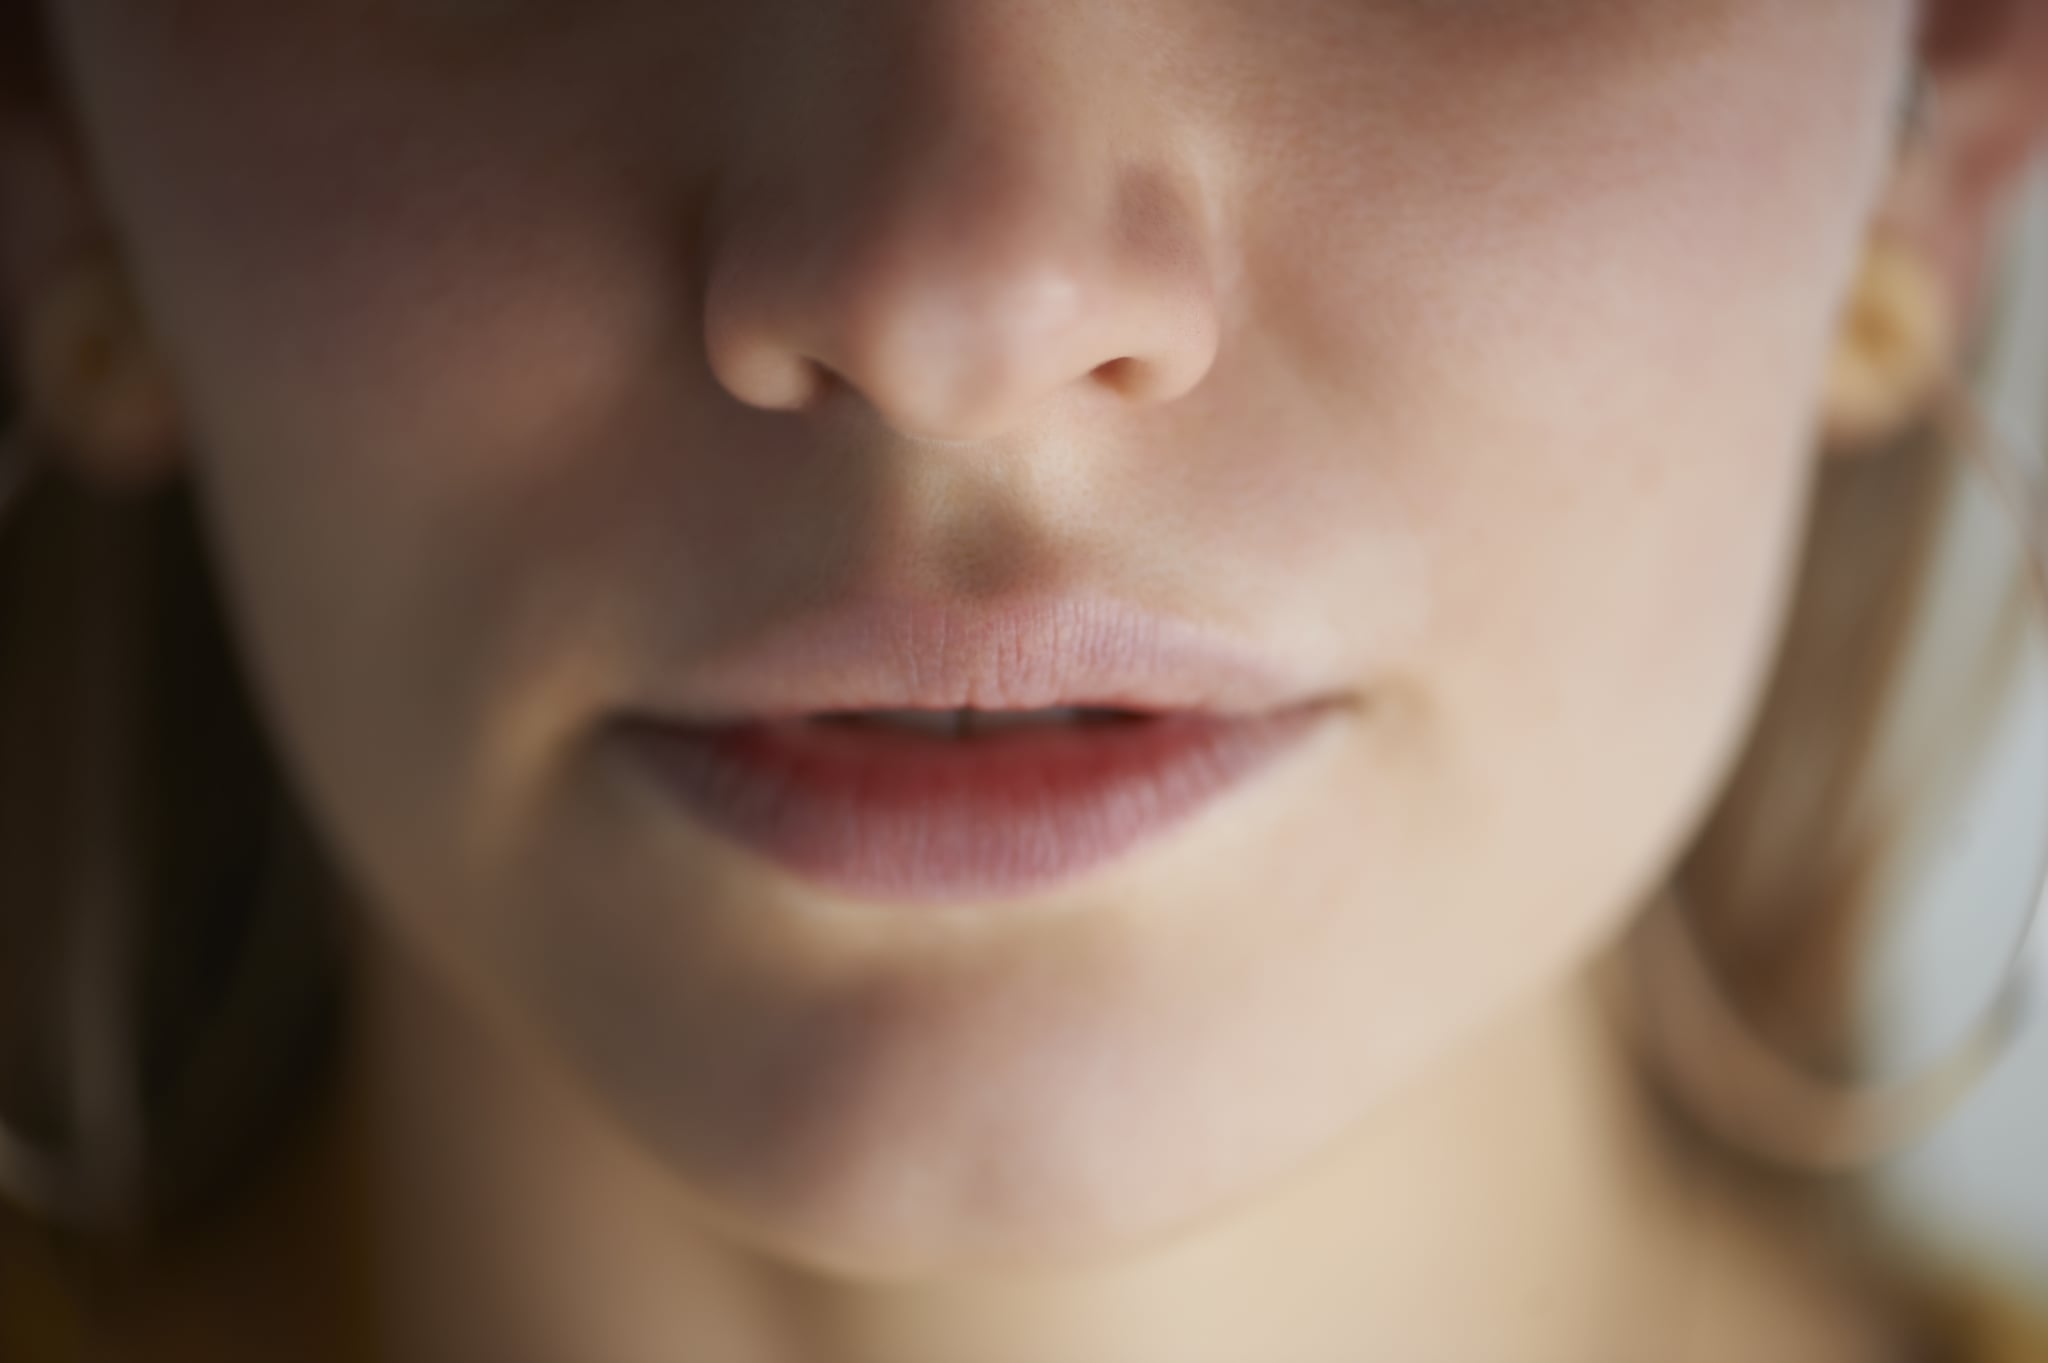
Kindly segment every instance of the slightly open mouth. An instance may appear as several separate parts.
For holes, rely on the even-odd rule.
[[[825,711],[809,717],[807,722],[831,726],[899,732],[948,739],[962,739],[1021,730],[1095,728],[1141,723],[1154,718],[1152,714],[1120,709],[1067,707],[1016,711],[972,709]]]
[[[1007,711],[965,709],[825,711],[706,725],[633,718],[619,727],[630,748],[699,824],[801,876],[858,897],[889,901],[959,901],[1019,894],[1078,876],[1168,832],[1297,744],[1334,712],[1324,703],[1250,714],[1073,707]]]

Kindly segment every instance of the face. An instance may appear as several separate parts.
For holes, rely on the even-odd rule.
[[[1836,313],[1885,172],[1913,17],[1907,0],[1156,0],[1038,8],[985,0],[759,0],[743,5],[527,0],[77,0],[52,8],[103,189],[186,399],[192,468],[274,733],[372,920],[501,1030],[558,1062],[733,1225],[784,1252],[867,1272],[1092,1253],[1189,1223],[1343,1140],[1399,1082],[1587,957],[1619,926],[1701,818],[1740,741],[1778,633],[1808,491],[1818,395]],[[987,603],[1079,595],[1193,624],[1330,707],[1311,734],[1178,827],[1090,870],[995,896],[916,905],[797,874],[686,816],[619,748],[619,718],[678,707],[749,643],[859,600]]]

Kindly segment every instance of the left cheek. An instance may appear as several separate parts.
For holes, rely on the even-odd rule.
[[[1801,537],[1812,463],[1795,444],[1772,450],[1691,449],[1646,490],[1627,477],[1648,472],[1630,453],[1612,451],[1610,471],[1565,512],[1520,520],[1500,515],[1470,524],[1463,542],[1472,555],[1490,559],[1491,599],[1467,599],[1461,625],[1470,628],[1441,666],[1442,706],[1457,747],[1456,770],[1503,827],[1545,830],[1530,850],[1579,876],[1636,873],[1704,804],[1716,775],[1737,747],[1773,656]]]

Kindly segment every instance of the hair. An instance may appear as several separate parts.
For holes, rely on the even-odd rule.
[[[297,808],[243,680],[209,561],[202,515],[188,487],[117,499],[49,473],[0,525],[0,1114],[0,1125],[73,1155],[84,1181],[56,1188],[65,1207],[127,1215],[159,1235],[230,1204],[255,1152],[278,1148],[325,1074],[349,995],[336,911],[342,879]],[[1927,630],[1943,565],[1968,548],[1954,532],[1958,465],[1926,430],[1877,453],[1819,462],[1803,556],[1774,672],[1717,803],[1674,870],[1698,933],[1733,1000],[1769,1042],[1817,1069],[1850,1065],[1860,1047],[1855,1008],[1863,961],[1902,848],[1923,847],[1948,814],[2019,652],[2021,584],[2017,568],[1999,609],[1963,645]],[[51,97],[34,4],[0,2],[0,101]]]

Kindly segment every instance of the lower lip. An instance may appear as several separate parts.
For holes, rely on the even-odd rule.
[[[1334,712],[1325,704],[1247,716],[1176,713],[1124,723],[1017,729],[953,740],[882,728],[795,722],[700,728],[637,720],[623,726],[623,737],[685,809],[706,826],[806,879],[857,897],[902,902],[960,902],[1040,891],[1105,865],[1179,826],[1301,744]]]

